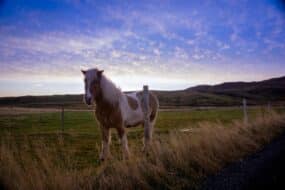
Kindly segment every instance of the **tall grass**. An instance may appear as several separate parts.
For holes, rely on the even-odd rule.
[[[50,145],[39,140],[31,142],[27,140],[24,144],[18,145],[13,137],[8,137],[1,141],[0,160],[0,184],[7,189],[121,189],[171,189],[198,188],[201,181],[205,176],[216,172],[228,164],[256,151],[284,131],[285,123],[285,116],[271,112],[266,114],[266,117],[261,116],[257,117],[255,121],[246,125],[239,121],[235,121],[231,125],[226,127],[221,123],[200,123],[198,128],[189,132],[174,131],[169,134],[155,138],[152,149],[146,154],[141,152],[134,146],[132,150],[133,154],[130,160],[121,160],[116,157],[103,163],[99,167],[77,168],[72,161],[72,152],[64,150],[64,142],[60,136],[57,143]]]

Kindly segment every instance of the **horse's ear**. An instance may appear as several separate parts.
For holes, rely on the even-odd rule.
[[[98,79],[101,80],[102,74],[104,71],[105,70],[99,70],[97,71]]]
[[[85,76],[86,72],[85,70],[81,70],[81,71]]]
[[[99,76],[101,76],[104,71],[105,70],[99,70],[98,73]]]

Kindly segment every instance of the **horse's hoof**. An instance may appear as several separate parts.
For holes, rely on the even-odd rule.
[[[142,150],[143,154],[144,153],[148,152],[148,148],[147,147],[143,147]]]
[[[99,158],[99,160],[103,162],[105,159],[106,158],[102,155],[100,155]]]
[[[102,163],[106,161],[106,159],[104,158],[100,158],[99,161],[99,163]]]
[[[129,160],[130,156],[128,155],[124,155],[123,158],[123,160]]]

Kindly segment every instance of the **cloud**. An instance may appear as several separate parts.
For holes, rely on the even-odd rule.
[[[199,60],[205,57],[204,56],[204,55],[195,54],[192,56],[195,60]]]
[[[120,36],[112,35],[96,37],[81,35],[74,35],[51,33],[47,33],[49,34],[38,35],[30,37],[4,37],[4,35],[1,39],[6,45],[1,44],[2,48],[7,48],[11,50],[20,50],[26,52],[39,52],[44,54],[65,53],[81,53],[85,50],[92,50],[96,51],[105,48],[111,48],[113,43],[118,40],[121,39]]]
[[[223,44],[223,46],[219,49],[224,50],[229,49],[231,47],[227,44]]]
[[[174,54],[175,58],[179,59],[177,60],[184,59],[188,59],[188,55],[186,51],[183,49],[179,47],[175,47],[175,51]]]
[[[160,54],[161,54],[159,49],[157,48],[156,47],[153,51],[153,52],[156,56],[160,56]]]
[[[120,58],[121,57],[121,53],[119,51],[113,50],[111,53],[112,58]]]
[[[278,11],[265,3],[249,2],[237,3],[233,1],[222,2],[223,7],[209,1],[205,3],[178,4],[171,2],[166,2],[162,4],[156,2],[146,3],[134,2],[114,4],[71,1],[72,9],[65,9],[47,14],[43,12],[29,12],[27,19],[35,16],[34,20],[14,18],[8,19],[0,18],[0,49],[1,79],[10,79],[15,78],[36,81],[56,80],[73,82],[82,78],[79,72],[80,68],[101,67],[111,77],[119,81],[124,89],[129,85],[135,86],[147,79],[158,87],[159,83],[166,88],[168,84],[174,86],[205,83],[214,83],[241,78],[245,80],[249,80],[266,76],[267,70],[272,70],[271,74],[285,72],[283,68],[274,71],[270,68],[281,64],[285,57],[284,19]],[[259,74],[254,74],[252,62],[255,66]],[[274,65],[264,69],[263,65],[270,63]],[[251,9],[256,6],[261,9]]]

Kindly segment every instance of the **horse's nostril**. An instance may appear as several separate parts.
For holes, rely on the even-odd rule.
[[[92,104],[91,103],[91,99],[90,98],[86,98],[85,96],[85,103],[88,105]]]

